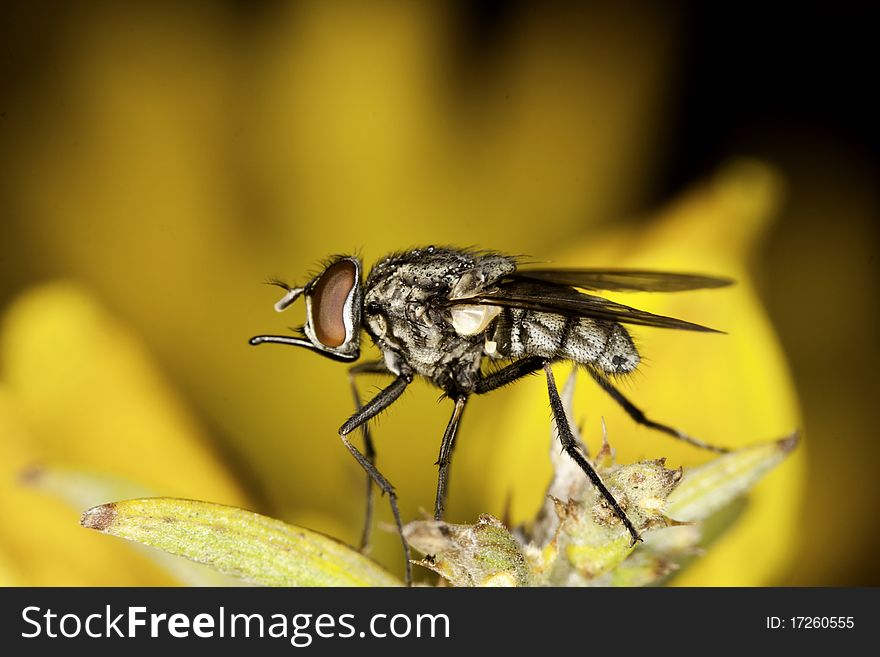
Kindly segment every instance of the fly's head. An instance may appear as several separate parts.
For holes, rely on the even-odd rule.
[[[359,358],[362,301],[363,297],[362,268],[360,261],[352,256],[339,256],[333,258],[320,274],[316,276],[303,287],[293,288],[281,284],[288,292],[275,304],[276,311],[281,312],[287,309],[301,296],[305,299],[306,321],[302,328],[300,336],[256,336],[249,341],[253,345],[270,342],[302,346],[334,360],[353,361]]]

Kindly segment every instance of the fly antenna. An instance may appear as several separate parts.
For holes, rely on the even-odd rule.
[[[282,312],[292,304],[303,292],[305,288],[290,288],[287,292],[274,306],[275,310],[278,312]]]

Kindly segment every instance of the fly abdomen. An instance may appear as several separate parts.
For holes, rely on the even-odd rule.
[[[495,345],[499,357],[517,359],[532,356],[541,356],[553,360],[562,359],[593,366],[608,374],[621,374],[633,371],[641,359],[629,334],[623,326],[614,322],[607,322],[580,317],[568,317],[560,314],[505,308],[498,320],[493,334],[490,339]]]
[[[629,333],[621,324],[610,322],[606,323],[588,319],[580,319],[578,322],[591,324],[594,332],[598,326],[605,332],[606,338],[604,346],[598,358],[593,364],[607,374],[623,374],[634,371],[640,362],[640,356]]]

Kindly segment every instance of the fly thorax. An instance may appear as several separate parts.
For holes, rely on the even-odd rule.
[[[468,302],[468,298],[477,295],[501,277],[515,270],[515,262],[506,256],[445,249],[418,249],[414,251],[396,254],[377,264],[367,280],[364,298],[365,326],[380,349],[394,351],[413,369],[446,389],[471,390],[479,373],[479,364],[486,346],[486,335],[493,327],[501,310],[497,307]],[[447,302],[461,299],[461,305],[451,305]]]

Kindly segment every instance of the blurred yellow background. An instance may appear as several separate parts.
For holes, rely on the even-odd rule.
[[[751,522],[751,543],[723,545],[711,570],[691,575],[690,584],[868,585],[880,582],[872,547],[880,532],[873,416],[877,355],[877,137],[858,133],[870,114],[857,83],[867,62],[845,48],[832,55],[801,52],[818,33],[844,44],[863,21],[856,11],[812,8],[794,33],[770,29],[786,17],[726,17],[683,5],[673,11],[635,4],[548,11],[537,4],[359,2],[237,3],[22,4],[4,21],[0,107],[0,313],[0,475],[0,581],[15,584],[147,584],[167,581],[144,561],[128,560],[126,546],[78,528],[76,514],[13,481],[14,473],[36,462],[76,466],[130,478],[158,492],[246,506],[356,543],[363,511],[362,474],[335,434],[352,409],[344,366],[297,349],[247,347],[247,338],[303,321],[300,303],[280,317],[271,310],[279,291],[261,284],[271,275],[301,285],[328,254],[358,252],[368,266],[389,251],[424,244],[476,245],[568,265],[682,268],[736,276],[740,287],[668,300],[628,296],[623,301],[726,329],[729,337],[634,331],[648,363],[624,390],[656,418],[720,443],[748,444],[804,428],[805,444],[758,498],[767,517]],[[540,505],[550,435],[546,396],[537,379],[470,404],[453,466],[448,520],[471,523],[480,511],[501,515],[510,495],[515,521],[527,519]],[[438,441],[452,408],[419,383],[376,424],[380,468],[398,488],[405,519],[433,506]],[[668,455],[675,466],[707,458],[633,426],[582,379],[577,404],[593,437],[601,415],[622,458]],[[378,530],[372,555],[390,568],[402,571],[397,537]],[[752,50],[740,59],[724,49],[744,32]],[[766,541],[768,555],[750,572],[751,551]],[[380,521],[390,520],[385,500],[376,500]],[[361,387],[365,396],[382,382],[372,378]]]

